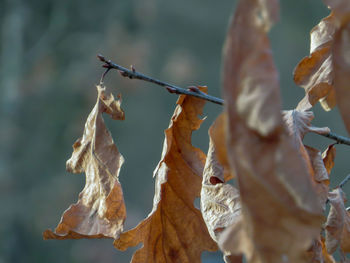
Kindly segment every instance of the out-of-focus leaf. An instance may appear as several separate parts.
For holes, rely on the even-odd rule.
[[[322,252],[324,263],[336,263],[336,262],[332,255],[328,253],[326,248],[325,241],[324,237],[321,237]]]
[[[329,193],[329,201],[331,205],[326,224],[326,242],[325,242],[328,253],[332,254],[336,249],[339,245],[342,252],[350,252],[350,214],[346,209],[344,204],[344,200],[345,196],[341,188],[338,188]]]
[[[339,18],[341,25],[335,36],[334,42],[332,50],[334,58],[333,57],[334,77],[334,87],[337,101],[340,112],[348,132],[350,134],[350,119],[349,115],[350,109],[350,85],[349,87],[350,79],[350,14],[350,7],[349,1],[342,1],[348,3],[344,4],[347,5],[347,13],[342,13],[342,16]],[[340,11],[336,10],[338,14]],[[346,12],[343,9],[342,12]],[[346,7],[343,8],[346,10]]]
[[[161,262],[200,262],[200,257],[203,250],[213,251],[217,249],[215,242],[211,239],[200,211],[194,207],[194,201],[200,194],[202,175],[206,157],[204,153],[191,145],[191,135],[193,131],[199,128],[202,121],[198,117],[202,112],[205,101],[192,97],[180,96],[169,126],[165,133],[166,137],[164,143],[162,157],[154,173],[156,181],[153,209],[147,218],[134,228],[121,234],[119,239],[115,240],[114,246],[122,251],[143,241],[143,247],[136,251],[132,259],[132,263]]]
[[[336,30],[336,21],[334,15],[332,14],[322,20],[319,24],[313,28],[310,34],[311,38],[310,49],[310,56],[303,58],[296,67],[294,71],[294,80],[296,84],[304,88],[306,93],[305,98],[298,104],[298,109],[304,109],[314,105],[321,100],[321,105],[325,110],[329,110],[336,105],[335,97],[333,87],[333,74],[331,49],[333,41],[333,37]]]
[[[89,115],[86,122],[83,136],[76,141],[73,146],[74,150],[71,157],[67,162],[67,170],[74,173],[86,172],[86,183],[84,188],[79,195],[79,199],[77,203],[70,206],[64,213],[60,222],[54,232],[50,230],[46,230],[43,235],[45,239],[108,238],[117,238],[122,230],[124,221],[126,217],[126,211],[121,186],[118,180],[119,172],[122,164],[124,160],[114,143],[110,133],[107,129],[103,120],[102,113],[104,112],[110,115],[115,119],[124,119],[124,113],[120,107],[120,100],[115,100],[112,94],[107,96],[105,93],[105,88],[98,86],[98,98],[94,108]]]
[[[328,253],[324,243],[325,241],[323,236],[321,236],[316,240],[314,240],[312,247],[306,252],[306,256],[305,260],[308,262],[313,263],[336,263],[336,262],[333,257],[333,256]]]
[[[267,102],[276,104],[280,103],[278,87],[278,75],[272,60],[268,37],[265,33],[278,16],[278,6],[276,1],[259,1],[260,5],[254,0],[248,0],[246,4],[240,3],[237,8],[233,21],[233,25],[228,33],[229,34],[224,47],[224,84],[229,83],[237,91],[233,93],[224,93],[227,107],[234,107],[239,114],[239,118],[246,120],[246,124],[250,129],[254,130],[263,136],[269,136],[279,129],[279,124],[281,117],[281,113],[264,106]]]
[[[222,113],[209,129],[209,135],[210,139],[208,152],[203,175],[201,195],[201,209],[203,217],[212,238],[217,242],[218,240],[218,235],[228,226],[239,220],[241,212],[238,189],[229,184],[225,184],[224,173],[224,168],[218,160],[218,156],[220,152],[218,147],[215,143],[216,140],[221,140],[215,136],[222,136],[221,130],[223,130],[223,118],[225,117]],[[221,182],[216,184],[212,177],[218,178]]]
[[[294,140],[287,132],[281,113],[281,103],[278,80],[278,75],[273,62],[267,32],[272,20],[266,19],[260,14],[265,10],[273,10],[278,9],[274,2],[266,1],[243,0],[239,3],[229,31],[224,54],[224,90],[226,110],[228,114],[228,151],[229,163],[234,165],[237,171],[242,210],[242,220],[227,228],[220,237],[220,248],[239,254],[244,253],[249,263],[267,262],[272,263],[279,262],[302,262],[305,252],[319,235],[323,218],[322,209],[306,166],[298,150],[293,144]]]

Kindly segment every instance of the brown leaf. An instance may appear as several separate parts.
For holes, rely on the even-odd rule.
[[[336,263],[336,262],[332,255],[328,253],[325,245],[325,241],[324,237],[321,237],[322,250],[322,254],[324,262],[325,263]]]
[[[126,217],[126,213],[121,186],[118,180],[120,168],[124,160],[114,143],[110,133],[107,129],[101,113],[105,112],[110,115],[115,119],[124,119],[124,112],[120,109],[120,100],[115,100],[111,93],[108,97],[105,93],[105,88],[98,86],[98,98],[95,106],[88,117],[86,122],[83,136],[76,141],[73,146],[74,150],[71,157],[67,162],[67,170],[74,173],[86,172],[86,184],[79,196],[78,202],[70,206],[64,213],[60,222],[54,232],[47,230],[43,233],[44,239],[109,238],[117,238],[119,234],[122,230],[124,221]]]
[[[328,146],[328,147],[322,154],[323,161],[328,174],[330,175],[332,169],[333,169],[336,153],[336,149],[334,144],[332,144]]]
[[[209,135],[210,139],[208,152],[203,174],[203,177],[201,193],[201,209],[203,217],[212,238],[217,242],[220,234],[226,227],[231,225],[238,221],[241,215],[241,210],[238,190],[229,184],[224,184],[224,176],[225,170],[218,157],[221,153],[226,155],[226,151],[222,152],[219,147],[227,147],[224,145],[219,145],[215,144],[215,141],[221,141],[223,134],[223,124],[224,114],[221,114],[209,129]],[[223,181],[221,183],[213,184],[211,178],[214,177],[218,178]],[[226,175],[230,173],[230,171],[226,171]],[[227,159],[227,155],[225,157],[221,159]],[[221,138],[216,137],[221,135]]]
[[[304,145],[302,141],[304,137],[308,132],[312,132],[320,134],[327,134],[331,131],[326,127],[320,128],[311,126],[311,122],[314,117],[313,113],[310,111],[300,110],[292,110],[288,111],[283,111],[283,119],[288,129],[289,134],[293,139],[293,144],[299,152],[302,158],[302,160],[305,164],[311,177],[314,189],[318,195],[319,201],[324,210],[325,206],[329,189],[329,177],[322,158],[320,151],[318,150]]]
[[[220,248],[238,254],[244,253],[249,263],[256,262],[303,262],[302,257],[313,241],[319,235],[323,218],[322,213],[322,208],[312,185],[311,176],[298,150],[293,144],[293,139],[287,132],[280,113],[281,103],[278,80],[278,74],[274,65],[266,29],[271,22],[258,15],[265,9],[276,9],[272,2],[266,1],[243,0],[239,3],[228,34],[224,56],[224,85],[225,103],[228,116],[228,151],[229,163],[234,165],[237,171],[242,209],[242,221],[226,229],[220,238]]]
[[[259,0],[246,0],[247,4],[239,4],[235,13],[233,25],[230,30],[224,48],[224,86],[230,85],[235,88],[236,92],[230,93],[225,92],[226,105],[233,108],[237,111],[239,118],[246,120],[248,127],[257,132],[263,136],[269,136],[280,128],[279,124],[281,117],[280,112],[271,109],[265,106],[266,103],[272,103],[276,104],[280,103],[278,85],[278,75],[273,62],[268,38],[265,33],[278,16],[278,8],[277,1],[260,1],[260,5],[256,2]],[[269,5],[262,3],[268,2]]]
[[[314,105],[321,100],[322,107],[327,111],[334,107],[336,104],[333,88],[333,73],[331,49],[333,42],[333,37],[336,30],[336,20],[333,13],[327,17],[321,20],[319,24],[312,29],[310,33],[311,38],[310,49],[310,56],[303,58],[296,67],[294,71],[294,80],[296,84],[304,88],[306,94],[303,100],[298,105],[297,109],[304,109]]]
[[[310,56],[303,59],[297,66],[294,72],[294,79],[296,84],[301,86],[305,89],[306,95],[302,101],[298,104],[298,110],[312,106],[320,100],[322,107],[326,110],[331,110],[338,102],[344,121],[349,108],[347,102],[350,95],[346,85],[349,79],[349,61],[345,58],[348,57],[347,51],[349,43],[349,36],[350,5],[348,0],[325,0],[324,2],[328,5],[332,12],[329,16],[321,20],[319,24],[311,30],[311,35]],[[346,124],[349,132],[350,126]]]
[[[315,127],[311,125],[311,121],[314,119],[314,115],[312,111],[300,110],[291,110],[287,111],[283,111],[283,119],[286,124],[290,134],[297,142],[295,143],[299,144],[307,133],[311,132],[323,135],[326,134],[330,133],[330,129],[328,127],[318,128],[320,127]]]
[[[143,242],[143,247],[136,251],[131,262],[200,262],[200,257],[203,250],[213,251],[217,249],[215,242],[211,239],[200,212],[193,205],[195,198],[199,196],[204,165],[206,157],[204,153],[191,145],[191,135],[194,130],[198,129],[202,121],[197,117],[201,113],[205,102],[199,99],[182,95],[179,99],[168,129],[164,132],[166,136],[164,143],[162,157],[154,173],[156,186],[153,209],[147,218],[134,228],[120,235],[114,244],[118,249],[123,250]]]
[[[310,171],[312,178],[313,185],[318,197],[320,204],[323,208],[324,212],[326,208],[326,203],[328,198],[329,184],[329,175],[323,161],[320,151],[314,148],[308,146],[304,146],[308,154],[310,162],[311,162],[312,170]]]
[[[332,254],[336,249],[339,245],[342,252],[350,252],[350,214],[346,209],[344,203],[344,195],[343,191],[339,188],[338,188],[329,193],[329,200],[331,207],[328,215],[325,230],[326,228],[326,245],[328,253]]]
[[[350,10],[347,14],[342,16],[341,26],[337,33],[336,33],[332,50],[334,58],[333,60],[334,72],[334,87],[339,109],[347,130],[350,134],[350,117],[349,119],[350,105],[349,101],[350,99],[350,89],[349,85],[350,81],[350,54],[349,50],[350,42]]]
[[[318,239],[314,240],[312,247],[307,251],[305,260],[308,262],[313,263],[336,263],[332,255],[330,255],[327,251],[324,243],[325,241],[323,236],[320,236]]]
[[[223,182],[227,182],[234,177],[234,169],[230,167],[230,164],[228,163],[227,154],[226,139],[227,117],[224,112],[220,114],[212,125],[209,130],[210,144],[212,144],[212,148],[210,148],[212,152],[211,155],[220,165],[223,169],[223,173],[217,173],[217,177]],[[207,163],[209,157],[207,157]]]

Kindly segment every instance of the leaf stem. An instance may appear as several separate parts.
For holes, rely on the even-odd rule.
[[[139,72],[138,73],[132,65],[130,70],[115,63],[110,60],[108,60],[103,56],[99,54],[97,56],[100,61],[105,63],[101,66],[107,69],[102,75],[101,82],[110,69],[114,69],[118,70],[121,76],[130,78],[131,79],[137,79],[156,84],[160,86],[165,88],[170,93],[181,94],[193,96],[220,105],[224,105],[224,100],[220,98],[215,97],[202,92],[197,88],[192,86],[185,89],[151,77]],[[350,138],[339,135],[332,132],[327,133],[329,134],[322,134],[316,133],[333,140],[340,144],[350,145]]]

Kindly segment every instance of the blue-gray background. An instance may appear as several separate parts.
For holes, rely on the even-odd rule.
[[[65,163],[72,153],[71,145],[81,135],[85,120],[95,101],[97,84],[102,72],[101,63],[96,60],[96,54],[101,53],[124,66],[134,65],[137,70],[184,87],[197,84],[208,85],[210,94],[220,96],[221,51],[229,17],[237,1],[179,0],[118,0],[114,1],[70,0],[0,0],[0,236],[0,263],[35,262],[87,262],[128,262],[133,249],[123,253],[113,248],[111,240],[42,241],[42,230],[56,226],[64,210],[78,199],[78,194],[84,185],[84,175],[70,175],[65,170]],[[127,229],[135,225],[151,211],[154,190],[152,173],[160,157],[164,135],[177,98],[158,87],[143,82],[123,79],[114,71],[107,76],[105,83],[115,94],[122,93],[126,118],[124,122],[106,121],[116,143],[126,160],[121,172],[120,179],[124,189],[128,216],[126,225]],[[280,73],[284,109],[293,108],[304,94],[303,90],[295,86],[292,80],[292,71],[300,59],[309,53],[309,30],[329,12],[320,0],[296,0],[281,2],[281,20],[271,31],[273,53]],[[221,110],[220,106],[208,104],[203,114],[208,117],[200,130],[194,134],[194,144],[206,151],[208,142],[207,129]],[[340,134],[347,135],[336,109],[329,113],[315,106],[316,119],[314,123],[320,126],[327,125]],[[338,154],[331,184],[336,185],[348,172],[347,158],[350,148],[337,145]],[[323,149],[331,141],[314,135],[308,135],[306,139],[309,144]],[[219,254],[204,253],[202,262],[222,262]]]

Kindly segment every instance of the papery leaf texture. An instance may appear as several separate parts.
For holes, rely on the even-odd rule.
[[[122,234],[114,243],[116,248],[124,250],[131,246],[135,246],[142,242],[143,246],[135,252],[132,259],[132,263],[161,262],[200,262],[201,254],[204,250],[213,251],[217,249],[216,243],[211,239],[200,211],[194,205],[195,198],[199,197],[203,170],[206,157],[204,153],[191,145],[191,136],[193,131],[197,130],[202,122],[198,117],[202,112],[205,101],[183,95],[178,98],[176,110],[171,119],[169,127],[165,132],[165,138],[161,160],[154,172],[155,182],[155,192],[153,208],[148,217],[132,229]]]
[[[232,225],[236,222],[240,221],[241,217],[241,209],[238,189],[226,182],[233,177],[233,171],[226,166],[226,167],[218,160],[227,160],[227,152],[222,150],[222,148],[226,149],[226,146],[223,141],[225,137],[225,124],[226,116],[223,112],[216,120],[209,129],[209,147],[206,161],[204,169],[201,193],[201,211],[211,237],[217,242],[218,242],[220,235],[225,228]],[[225,262],[242,262],[241,256],[232,255],[224,251],[224,258]]]
[[[119,152],[103,120],[102,114],[106,113],[116,120],[124,120],[124,113],[120,106],[121,100],[115,100],[112,94],[106,96],[105,87],[97,86],[98,94],[97,102],[86,120],[83,136],[74,143],[72,156],[67,162],[67,171],[74,173],[85,173],[86,179],[85,187],[79,195],[78,201],[66,210],[54,232],[47,230],[43,233],[44,239],[66,239],[89,238],[117,238],[123,229],[123,224],[126,217],[126,210],[123,197],[122,189],[118,179],[120,169],[124,161],[123,157]]]
[[[225,182],[224,175],[224,168],[218,160],[218,159],[217,145],[213,142],[215,141],[214,137],[222,134],[219,130],[223,129],[223,120],[225,116],[221,114],[209,129],[209,135],[210,139],[208,152],[205,167],[204,169],[201,193],[201,210],[210,234],[215,241],[218,241],[218,236],[226,227],[231,225],[235,222],[238,221],[241,215],[241,210],[239,196],[239,191],[233,186]],[[218,178],[219,182],[212,180],[212,176]],[[225,172],[229,174],[229,171]]]

